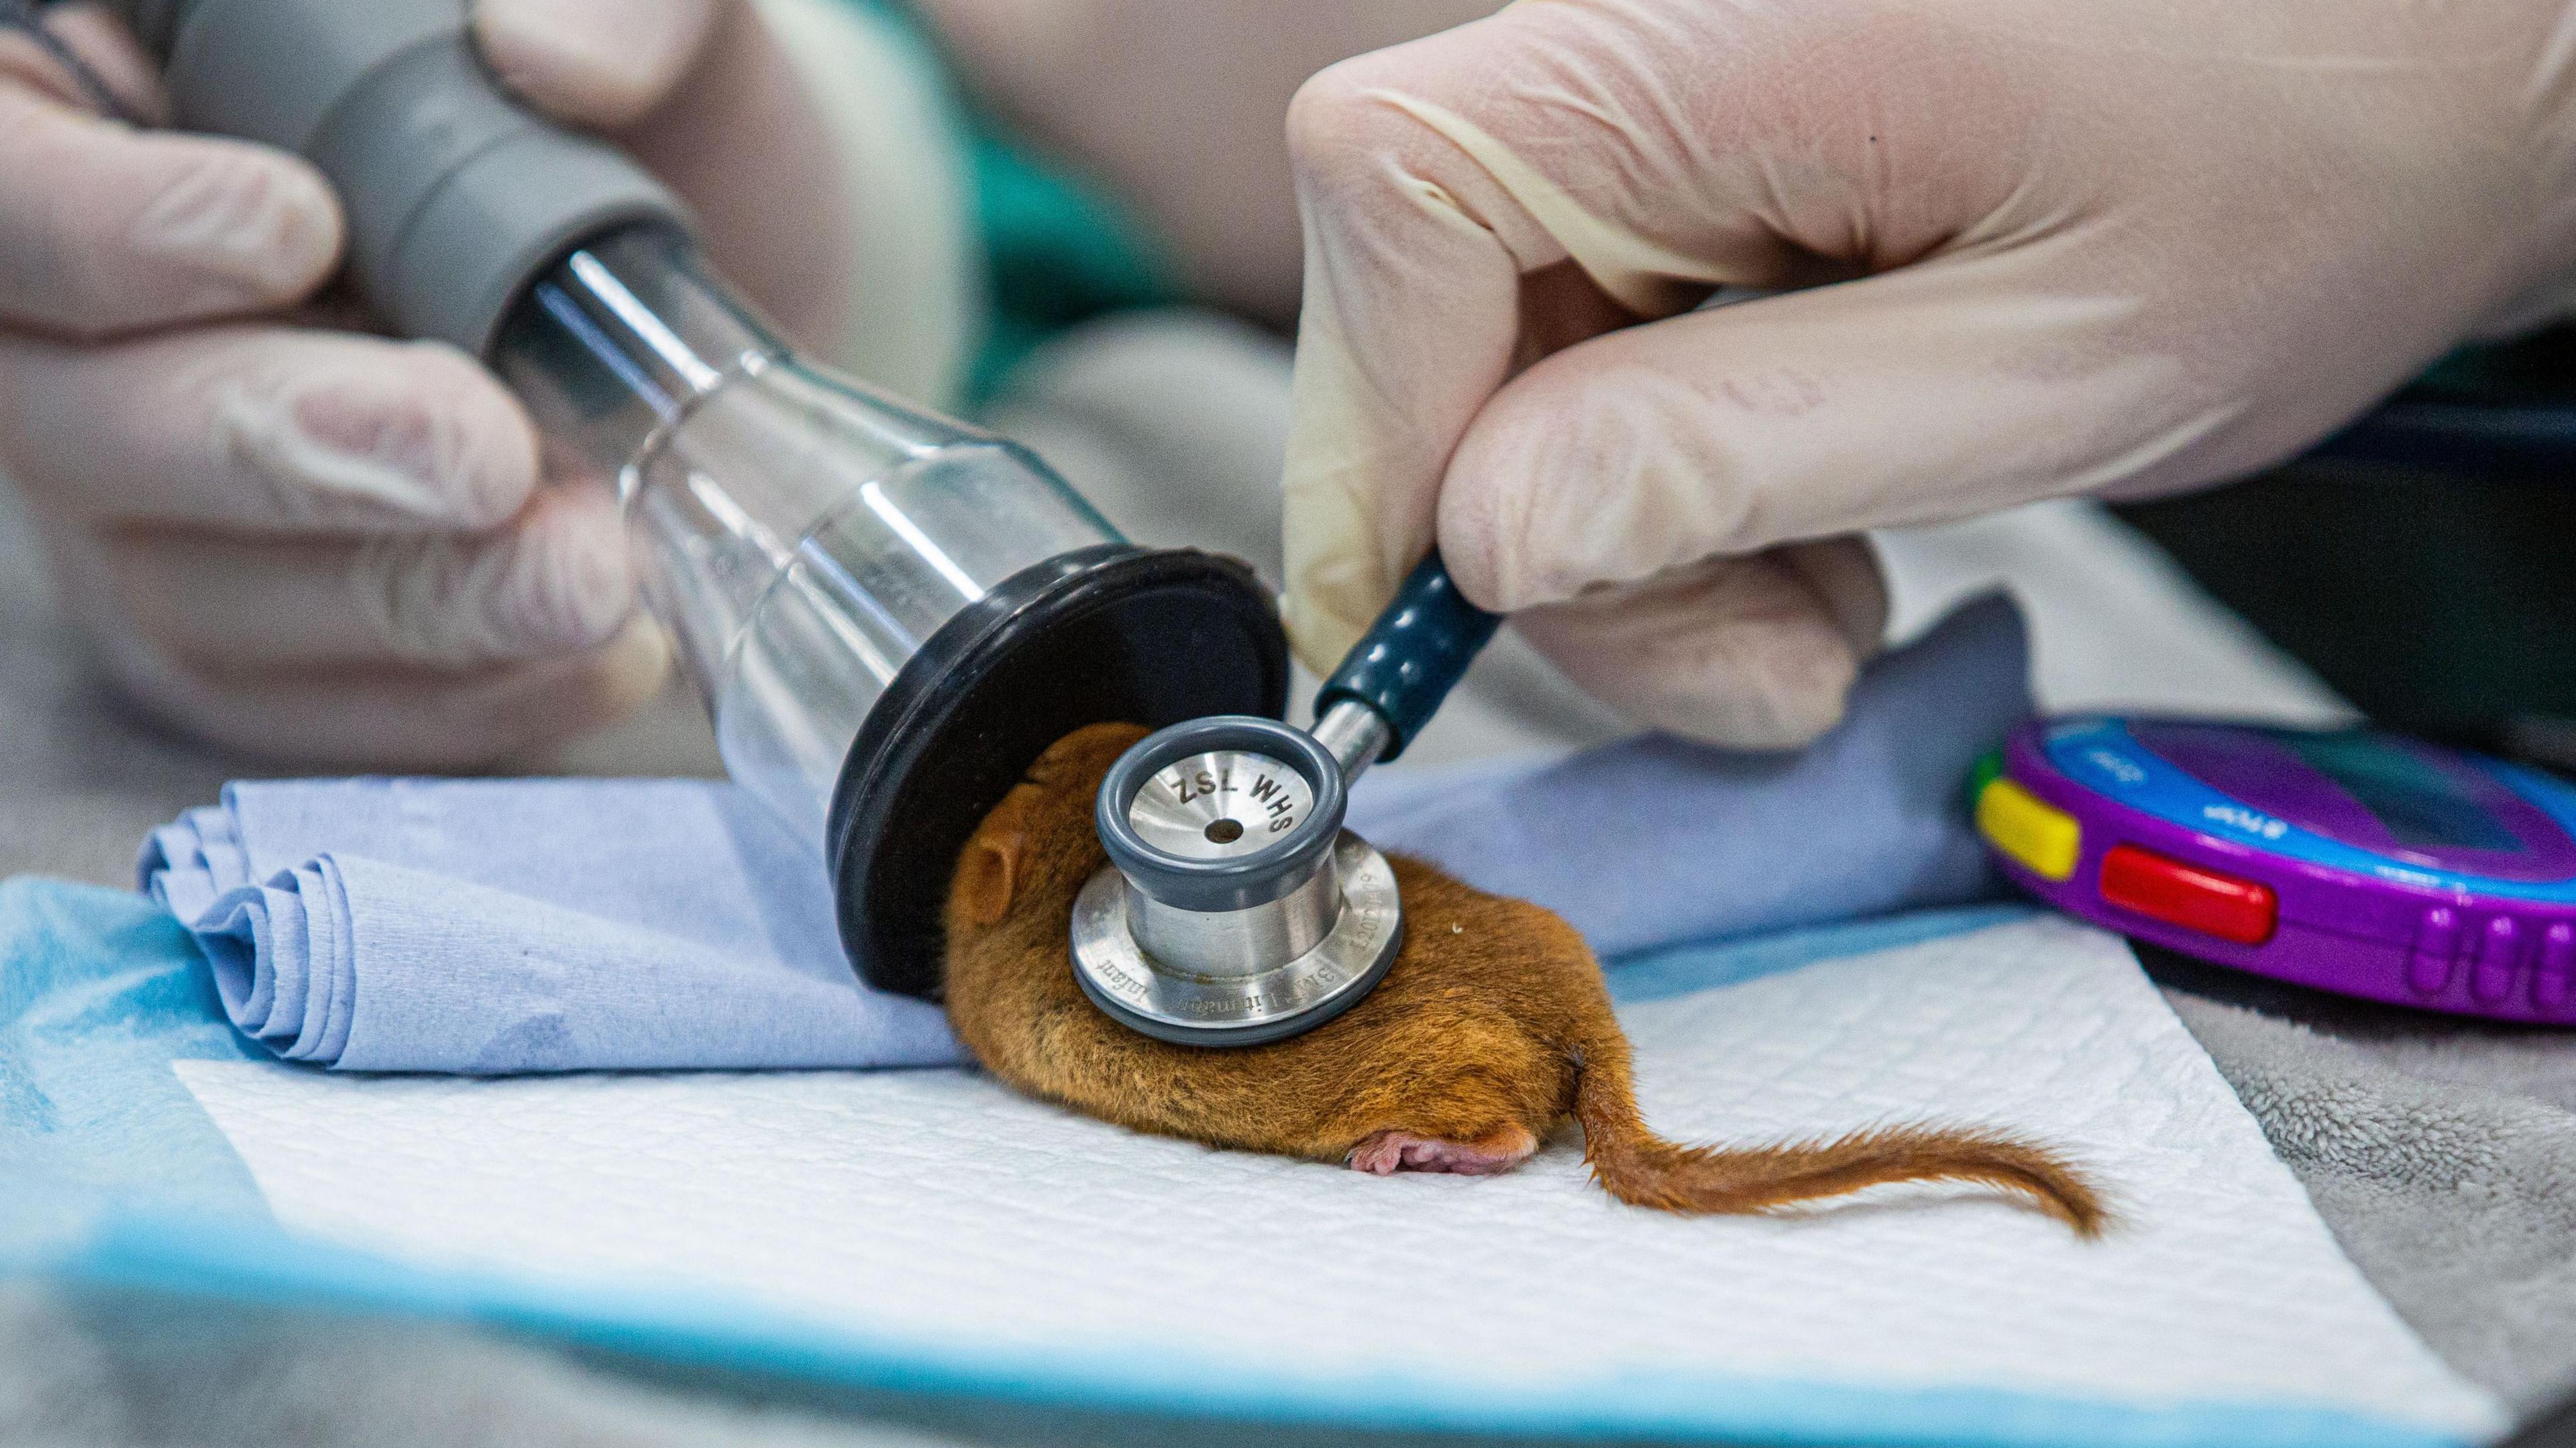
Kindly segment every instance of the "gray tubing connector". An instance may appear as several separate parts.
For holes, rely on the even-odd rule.
[[[164,58],[174,118],[180,126],[275,145],[313,161],[339,192],[348,216],[348,262],[365,297],[405,335],[448,340],[479,356],[488,355],[503,317],[538,275],[580,244],[610,229],[642,221],[686,227],[683,209],[663,187],[618,150],[540,118],[504,93],[475,54],[467,30],[467,0],[119,0],[115,7],[147,47]]]

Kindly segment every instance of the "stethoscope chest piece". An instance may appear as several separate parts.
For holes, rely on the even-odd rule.
[[[1190,1045],[1255,1045],[1311,1029],[1363,999],[1390,967],[1402,941],[1402,918],[1395,876],[1385,857],[1342,825],[1346,801],[1341,763],[1306,732],[1269,719],[1220,715],[1172,726],[1142,741],[1121,758],[1101,787],[1096,823],[1110,862],[1079,893],[1070,929],[1075,976],[1088,997],[1114,1019],[1151,1037]]]

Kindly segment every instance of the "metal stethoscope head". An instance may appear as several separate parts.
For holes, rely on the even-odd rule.
[[[1095,821],[1109,861],[1081,890],[1072,917],[1072,964],[1083,991],[1107,1014],[1144,1034],[1183,1045],[1240,1046],[1275,1041],[1319,1026],[1357,1003],[1385,974],[1402,943],[1403,916],[1393,871],[1385,857],[1344,826],[1348,786],[1373,763],[1396,757],[1434,711],[1500,621],[1460,597],[1435,552],[1411,573],[1391,604],[1318,694],[1313,732],[1254,716],[1218,715],[1167,727],[1134,745],[1104,778]]]

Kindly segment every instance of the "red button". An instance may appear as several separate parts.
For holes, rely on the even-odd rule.
[[[2105,852],[2100,870],[2099,894],[2113,905],[2220,939],[2247,945],[2261,944],[2273,934],[2278,906],[2273,890],[2261,884],[2209,871],[2124,843]]]

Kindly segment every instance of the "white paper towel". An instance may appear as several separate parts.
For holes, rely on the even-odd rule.
[[[2499,1405],[2441,1365],[2357,1275],[2226,1086],[2112,937],[2043,917],[1624,1008],[1649,1122],[1676,1138],[1744,1140],[1918,1120],[1995,1125],[2068,1148],[2100,1176],[2121,1219],[2105,1242],[2079,1243],[2060,1224],[1974,1193],[1902,1187],[1798,1218],[1689,1220],[1623,1207],[1589,1185],[1576,1148],[1560,1143],[1501,1178],[1388,1177],[1147,1138],[1019,1098],[962,1072],[514,1079],[344,1078],[270,1064],[178,1062],[181,1077],[238,1148],[285,1226],[422,1261],[619,1284],[703,1287],[873,1336],[1001,1354],[1182,1354],[1255,1392],[1266,1375],[1351,1382],[1354,1393],[1603,1390],[1776,1379],[1860,1389],[1969,1388],[2157,1408],[2212,1402],[2334,1410],[2466,1437],[2500,1429]]]

